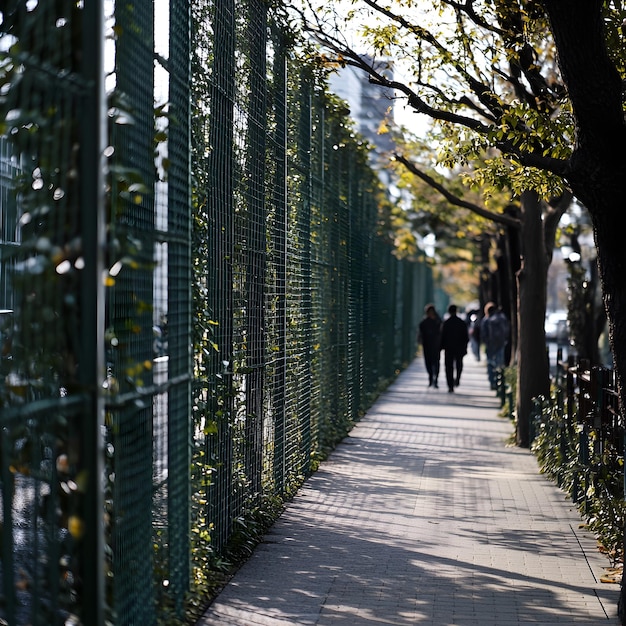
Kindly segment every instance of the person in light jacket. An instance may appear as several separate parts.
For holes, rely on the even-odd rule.
[[[510,339],[510,322],[504,313],[495,306],[494,302],[490,302],[485,305],[485,316],[482,321],[480,330],[482,343],[485,345],[485,352],[487,360],[487,371],[490,384],[492,391],[497,388],[496,378],[498,370],[504,368],[505,364],[505,348]]]

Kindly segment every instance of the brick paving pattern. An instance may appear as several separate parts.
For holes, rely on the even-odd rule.
[[[576,625],[617,625],[618,584],[599,582],[609,562],[597,549],[596,539],[581,527],[581,517],[562,491],[540,474],[532,453],[507,444],[513,430],[510,420],[499,416],[499,401],[489,388],[485,366],[468,355],[460,386],[452,393],[427,387],[427,376],[418,358],[379,399],[319,470],[309,478],[257,549],[205,613],[198,626],[270,626],[293,625],[340,626],[408,625],[459,626]]]

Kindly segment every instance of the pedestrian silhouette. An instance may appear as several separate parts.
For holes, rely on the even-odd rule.
[[[487,373],[492,391],[497,388],[496,379],[497,370],[503,368],[505,364],[505,347],[509,341],[510,329],[510,322],[502,311],[498,309],[493,302],[488,302],[484,307],[485,315],[482,320],[480,329],[481,339],[485,346],[485,351],[487,362]]]
[[[426,368],[429,378],[429,387],[433,386],[438,389],[438,378],[440,366],[441,334],[441,319],[432,303],[425,306],[425,314],[419,325],[419,332],[418,339],[423,348],[423,354]]]
[[[457,316],[457,305],[451,304],[448,308],[449,317],[442,323],[441,348],[444,352],[444,362],[446,378],[449,393],[453,392],[455,387],[459,385],[463,368],[463,359],[467,352],[467,347],[469,340],[468,330],[465,321]]]

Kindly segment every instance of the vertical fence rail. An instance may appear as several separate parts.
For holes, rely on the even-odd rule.
[[[297,71],[293,63],[287,64],[287,107],[289,123],[287,127],[287,166],[289,175],[287,221],[287,293],[291,294],[287,301],[287,321],[286,334],[287,356],[287,376],[285,381],[286,409],[284,438],[285,456],[285,488],[292,487],[298,476],[310,473],[313,432],[312,417],[313,413],[312,402],[314,387],[312,363],[315,349],[313,325],[311,217],[312,191],[312,120],[313,116],[312,99],[313,79],[309,72],[301,69]]]
[[[248,29],[247,40],[249,44],[250,72],[247,104],[247,150],[245,170],[245,193],[247,208],[241,243],[246,249],[243,261],[245,268],[246,351],[245,362],[245,428],[244,437],[246,444],[244,471],[250,483],[249,487],[252,493],[262,494],[263,442],[263,406],[266,316],[265,312],[264,287],[266,283],[267,240],[266,223],[267,217],[266,178],[268,171],[266,165],[268,105],[268,86],[266,60],[267,54],[267,19],[265,3],[253,1],[249,3]]]
[[[235,19],[236,5],[234,0],[206,4],[214,13],[211,21],[196,24],[200,35],[212,28],[214,37],[209,50],[199,49],[200,56],[208,54],[209,92],[197,95],[209,98],[206,120],[209,136],[205,150],[208,154],[208,187],[199,192],[205,195],[208,211],[206,222],[199,221],[199,227],[205,229],[210,242],[207,251],[210,256],[207,267],[206,312],[215,322],[215,331],[207,365],[205,382],[210,385],[209,414],[217,430],[217,436],[207,438],[208,454],[205,463],[215,463],[209,494],[211,507],[207,516],[215,525],[215,545],[219,548],[224,546],[231,531],[233,514],[230,488],[233,481],[232,470],[233,443],[229,430],[234,408],[232,385],[233,363],[233,260],[235,248],[234,233],[234,173],[235,84],[236,76],[235,53]]]
[[[85,3],[4,3],[0,11],[0,99],[2,179],[0,183],[0,311],[0,429],[0,485],[2,533],[0,620],[12,624],[105,623],[103,548],[102,436],[103,416],[101,390],[103,379],[104,295],[102,281],[104,228],[103,150],[104,146],[103,47],[103,3],[94,1]]]
[[[80,134],[81,165],[80,218],[82,229],[84,260],[80,287],[82,316],[79,358],[82,388],[86,390],[87,401],[79,428],[81,436],[81,471],[87,478],[84,487],[84,561],[79,575],[83,586],[82,591],[84,611],[81,616],[83,623],[104,626],[106,617],[104,556],[105,542],[101,521],[104,508],[104,494],[101,486],[104,467],[104,456],[102,432],[104,428],[104,398],[102,384],[106,377],[104,346],[105,316],[105,295],[103,281],[106,240],[104,176],[105,166],[104,156],[107,138],[104,81],[104,10],[101,2],[87,2],[85,8],[82,47],[84,58],[84,77],[89,86],[80,104],[82,126]],[[95,570],[92,564],[102,565]]]
[[[116,619],[125,624],[155,622],[155,587],[144,583],[154,577],[153,538],[153,512],[158,515],[158,509],[153,509],[153,399],[149,392],[153,384],[153,310],[154,276],[153,269],[156,223],[154,183],[154,17],[152,0],[135,0],[132,4],[116,3],[115,91],[121,116],[127,116],[132,124],[120,117],[110,131],[115,150],[112,184],[110,230],[110,265],[120,268],[114,272],[114,284],[108,288],[108,329],[117,341],[110,353],[110,363],[120,391],[107,408],[111,421],[107,475],[115,478],[110,482],[113,523],[109,542],[113,565],[110,583]],[[135,178],[136,185],[127,185]],[[136,590],[131,596],[128,589]]]
[[[285,441],[287,406],[287,374],[288,370],[287,337],[288,328],[287,297],[287,230],[288,226],[287,167],[288,108],[287,101],[287,55],[284,34],[274,26],[270,32],[276,49],[272,68],[273,84],[271,92],[275,119],[273,132],[268,133],[271,147],[269,163],[271,170],[267,173],[274,178],[271,193],[270,212],[273,208],[269,231],[270,248],[268,256],[269,274],[274,276],[271,287],[268,283],[268,296],[267,309],[271,330],[267,336],[268,384],[269,391],[266,414],[268,422],[264,429],[273,447],[266,469],[266,484],[271,484],[278,494],[285,494],[286,447]]]
[[[169,0],[17,2],[0,5],[0,493],[1,501],[0,620],[17,626],[173,624],[190,623],[219,581],[224,562],[247,555],[263,524],[369,408],[373,399],[416,354],[416,324],[433,293],[432,275],[425,264],[396,258],[389,238],[377,231],[385,219],[384,190],[339,100],[328,92],[325,79],[290,40],[291,35],[264,0]]]
[[[192,378],[193,366],[191,349],[192,261],[190,208],[191,204],[191,146],[189,85],[191,80],[190,45],[191,12],[190,1],[169,0],[170,25],[168,37],[170,63],[169,86],[168,155],[170,164],[167,176],[167,253],[168,273],[166,337],[169,388],[167,395],[167,440],[168,527],[167,543],[169,547],[167,577],[161,584],[167,583],[173,599],[175,614],[181,618],[184,614],[184,597],[190,585],[191,572],[190,567],[190,462]],[[157,363],[166,361],[160,350],[155,350]]]

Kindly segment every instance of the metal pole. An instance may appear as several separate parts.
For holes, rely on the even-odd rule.
[[[83,240],[84,267],[81,278],[80,376],[86,399],[82,433],[82,447],[81,456],[87,482],[85,492],[85,532],[83,540],[83,608],[82,623],[97,626],[103,626],[105,622],[104,583],[104,530],[103,525],[104,499],[102,486],[103,470],[103,442],[104,408],[101,385],[105,378],[104,349],[104,287],[103,283],[105,232],[104,162],[103,158],[106,136],[106,113],[104,85],[104,11],[103,0],[85,0],[82,45],[84,62],[82,72],[87,87],[81,105],[81,165],[80,212]]]

